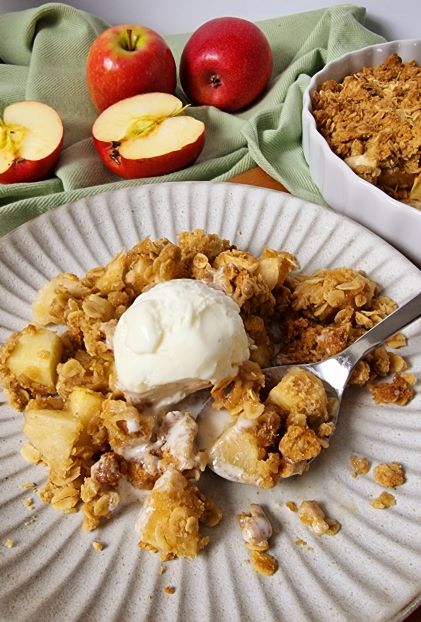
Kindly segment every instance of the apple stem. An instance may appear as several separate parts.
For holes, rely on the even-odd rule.
[[[133,33],[132,29],[127,29],[128,51],[133,51],[136,49],[136,45],[139,38],[139,34],[133,38]]]

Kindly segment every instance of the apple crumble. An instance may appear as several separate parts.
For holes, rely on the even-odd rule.
[[[397,54],[392,54],[381,65],[364,68],[338,82],[331,80],[324,82],[312,96],[313,115],[319,131],[327,141],[333,152],[344,160],[360,177],[377,186],[392,197],[421,210],[421,107],[420,103],[421,81],[421,67],[414,61],[404,63]]]
[[[222,512],[199,490],[200,478],[208,464],[226,478],[270,489],[281,479],[306,472],[310,461],[327,448],[335,426],[331,420],[332,403],[319,379],[296,365],[317,361],[341,351],[396,308],[396,303],[382,294],[378,285],[362,272],[343,267],[300,274],[298,260],[288,252],[265,248],[259,256],[237,249],[229,241],[200,230],[180,233],[176,244],[166,239],[144,239],[126,252],[119,252],[108,264],[93,268],[83,275],[60,273],[42,287],[33,304],[33,322],[8,338],[0,353],[0,380],[11,407],[23,412],[23,431],[28,440],[21,448],[21,455],[33,464],[41,463],[48,468],[48,478],[40,493],[41,499],[62,512],[75,512],[82,506],[84,530],[93,530],[119,510],[128,492],[143,502],[136,524],[140,547],[158,553],[163,560],[179,557],[193,558],[209,541],[200,529],[218,525]],[[214,410],[225,411],[230,421],[209,449],[198,446],[198,423],[189,410],[175,404],[158,405],[149,400],[137,401],[135,394],[124,391],[118,383],[112,342],[120,319],[141,295],[170,280],[198,280],[232,300],[245,328],[248,357],[233,377],[225,377],[210,387]],[[375,387],[378,379],[396,372],[396,356],[381,346],[356,366],[351,383]],[[263,368],[282,363],[293,365],[277,386],[267,386]],[[300,508],[301,517],[322,524],[332,529],[311,501]],[[275,566],[262,549],[253,552],[252,563],[267,575]],[[399,375],[399,405],[410,399],[414,391],[409,382]],[[387,397],[380,387],[374,397]],[[148,299],[149,311],[157,303]]]

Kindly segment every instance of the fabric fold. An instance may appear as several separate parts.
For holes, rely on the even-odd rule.
[[[382,37],[364,28],[365,9],[349,4],[257,22],[271,43],[274,59],[274,69],[269,87],[264,95],[248,109],[235,114],[229,114],[212,107],[190,107],[187,113],[203,120],[206,127],[206,145],[198,160],[190,167],[169,175],[139,180],[123,180],[110,173],[102,164],[92,143],[91,128],[97,113],[89,98],[86,83],[85,67],[88,50],[95,38],[108,24],[100,18],[64,4],[49,3],[37,8],[0,15],[0,107],[21,99],[37,99],[54,107],[62,118],[65,130],[64,147],[54,175],[49,179],[31,184],[0,185],[0,236],[40,213],[65,203],[102,192],[140,184],[187,180],[225,180],[258,165],[299,197],[321,203],[322,199],[310,176],[301,145],[301,124],[302,96],[311,76],[328,62],[352,50],[383,41]],[[166,37],[178,65],[188,33]],[[176,93],[184,98],[179,84]]]

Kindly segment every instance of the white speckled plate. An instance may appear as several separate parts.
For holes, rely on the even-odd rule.
[[[26,464],[20,456],[22,417],[3,404],[0,411],[0,544],[8,537],[16,542],[11,550],[0,545],[0,619],[10,622],[57,621],[109,622],[114,621],[188,622],[205,621],[348,622],[401,620],[418,601],[421,593],[421,549],[420,526],[421,490],[421,394],[405,408],[374,405],[366,391],[349,388],[333,444],[304,477],[287,480],[268,492],[224,481],[212,474],[204,478],[203,489],[221,506],[225,517],[217,528],[210,530],[211,544],[194,562],[178,560],[167,564],[165,574],[160,574],[160,559],[137,549],[133,525],[137,510],[135,505],[127,506],[104,527],[90,535],[80,532],[80,514],[64,515],[42,504],[36,496],[33,513],[22,505],[29,494],[18,487],[25,481],[43,482],[44,469]],[[80,274],[145,236],[166,236],[174,240],[178,231],[200,227],[228,238],[241,247],[258,253],[264,245],[296,252],[304,270],[342,265],[363,269],[384,286],[385,292],[399,302],[421,289],[421,272],[384,241],[341,215],[282,193],[240,185],[194,182],[145,186],[102,195],[59,208],[36,219],[0,240],[0,342],[30,320],[30,303],[45,280],[64,270]],[[281,567],[273,577],[264,578],[253,573],[234,516],[251,502],[264,503],[276,528],[273,551]],[[375,463],[394,460],[404,463],[408,482],[396,490],[397,506],[388,510],[373,510],[368,501],[380,492],[371,475],[352,480],[348,460],[354,451]],[[306,497],[323,503],[329,515],[342,523],[342,531],[334,537],[316,538],[284,504],[289,500],[299,502]],[[421,324],[419,320],[407,331],[410,338],[405,352],[416,374],[421,372]],[[95,538],[107,546],[98,554],[90,545]],[[165,585],[174,585],[177,591],[171,596],[162,592]],[[308,544],[296,545],[297,538]]]

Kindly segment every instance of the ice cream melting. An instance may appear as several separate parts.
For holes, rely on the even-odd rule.
[[[158,284],[140,295],[121,317],[117,324],[113,339],[114,354],[118,386],[132,402],[150,402],[159,407],[179,401],[192,392],[217,383],[226,378],[235,376],[241,363],[249,358],[249,343],[238,305],[228,295],[200,281],[192,279],[175,279]]]

